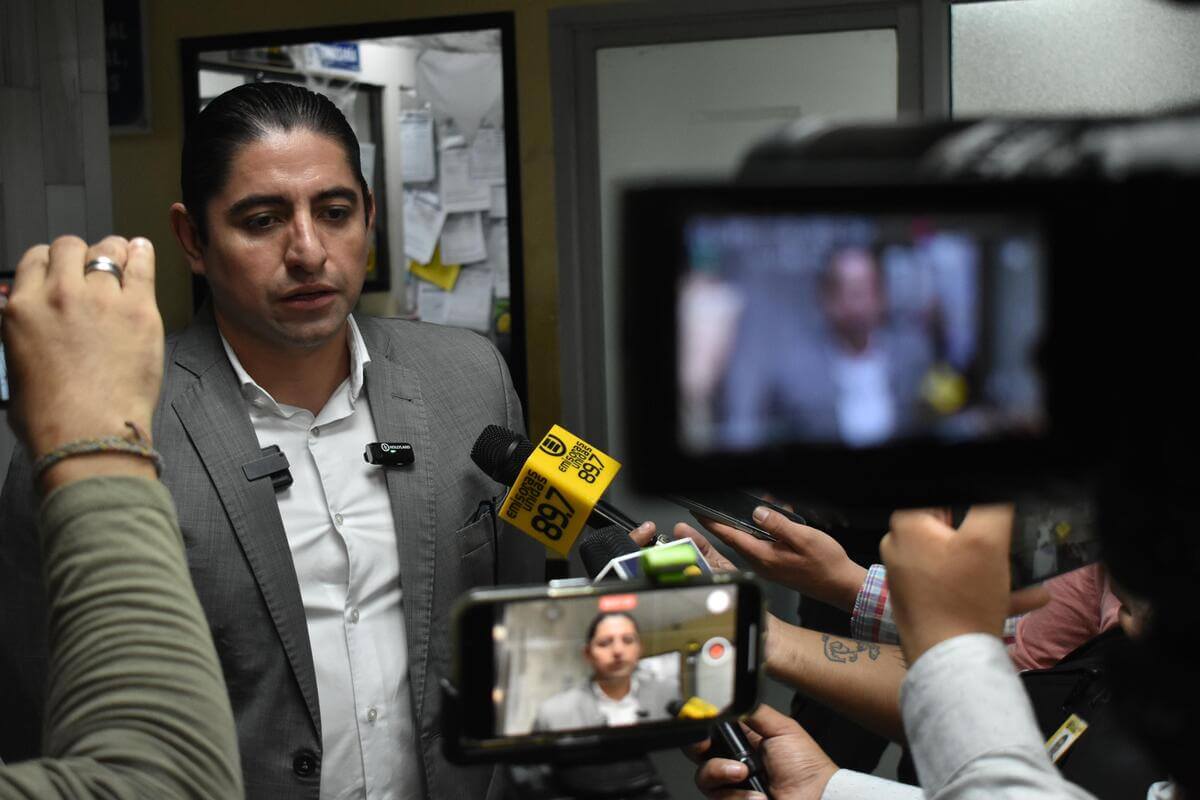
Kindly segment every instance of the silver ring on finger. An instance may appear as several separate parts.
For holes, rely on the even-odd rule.
[[[119,284],[123,285],[123,268],[110,258],[103,256],[99,256],[87,262],[84,267],[84,272],[85,276],[92,272],[103,272],[111,275],[116,278]]]

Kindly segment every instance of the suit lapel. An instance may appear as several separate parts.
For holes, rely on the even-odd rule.
[[[396,529],[406,634],[409,656],[409,675],[416,718],[423,719],[426,678],[430,653],[429,644],[434,593],[437,517],[434,478],[437,462],[418,376],[413,370],[402,365],[388,333],[374,319],[355,316],[371,358],[365,369],[365,385],[377,436],[382,441],[403,441],[413,445],[415,460],[411,466],[386,469],[386,481]]]
[[[310,643],[300,589],[274,491],[270,479],[247,480],[241,466],[260,456],[257,438],[210,314],[200,313],[176,351],[176,364],[196,375],[197,380],[173,400],[172,407],[210,477],[264,599],[306,703],[316,731],[320,731],[318,697]]]

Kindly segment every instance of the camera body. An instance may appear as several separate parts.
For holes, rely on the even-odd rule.
[[[829,128],[782,135],[751,153],[738,181],[729,184],[659,183],[626,189],[623,212],[623,325],[630,449],[627,466],[639,491],[679,493],[761,485],[780,497],[849,508],[886,508],[1013,499],[1030,492],[1093,495],[1110,466],[1132,457],[1147,440],[1172,434],[1161,422],[1177,396],[1193,299],[1183,286],[1179,253],[1194,251],[1190,208],[1200,188],[1200,154],[1180,165],[1172,136],[1195,142],[1200,131],[1194,115],[1146,120],[966,122]]]

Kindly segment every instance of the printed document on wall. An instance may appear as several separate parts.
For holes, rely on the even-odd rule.
[[[507,189],[506,184],[495,184],[491,186],[491,206],[489,210],[489,216],[493,218],[507,218]]]
[[[400,117],[401,163],[402,180],[407,183],[429,182],[435,178],[434,126],[432,113],[427,110],[413,110],[402,113]]]
[[[446,217],[446,212],[436,204],[436,197],[426,193],[407,191],[404,194],[403,222],[404,228],[404,249],[407,257],[420,264],[428,264],[439,239]]]
[[[445,309],[445,324],[486,332],[490,330],[491,319],[493,277],[491,267],[485,262],[481,264],[463,268],[453,292],[447,295]]]
[[[481,214],[475,213],[453,214],[447,216],[442,229],[440,240],[440,250],[443,263],[468,264],[484,260],[487,256],[486,243],[484,237]]]
[[[469,151],[464,147],[442,149],[440,156],[440,190],[441,206],[449,213],[488,210],[491,202],[491,189],[490,184],[473,180],[470,174]]]
[[[495,293],[498,298],[510,298],[508,231],[506,220],[496,220],[490,225],[487,238],[488,262],[492,271]]]
[[[419,280],[417,294],[418,299],[417,304],[418,314],[421,320],[438,324],[446,324],[446,302],[448,293],[430,283]]]
[[[469,159],[470,173],[472,179],[493,184],[505,182],[505,142],[503,129],[489,126],[479,127],[471,146]]]

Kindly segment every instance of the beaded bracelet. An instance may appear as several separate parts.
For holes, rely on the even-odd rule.
[[[132,437],[115,436],[99,438],[80,439],[64,444],[37,458],[33,465],[34,479],[38,480],[46,470],[65,459],[74,456],[109,452],[135,455],[150,460],[153,464],[157,475],[161,476],[163,469],[163,458],[151,445],[145,436],[135,424],[127,421],[125,425],[132,431]]]

